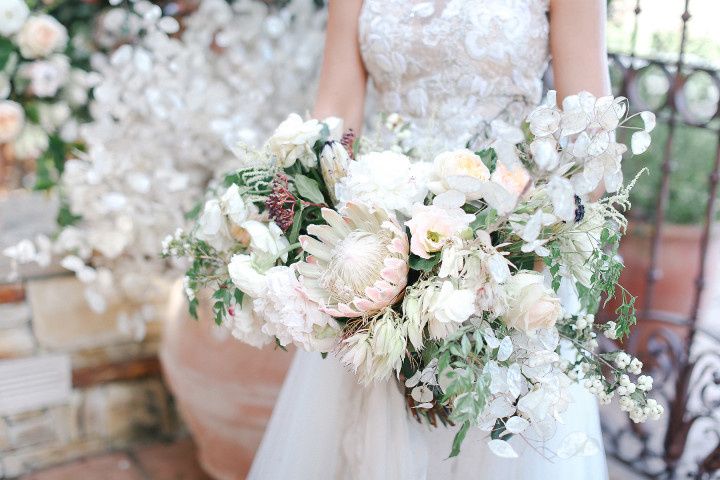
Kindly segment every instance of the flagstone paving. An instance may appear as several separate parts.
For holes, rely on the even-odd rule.
[[[135,447],[130,450],[104,454],[79,460],[22,476],[20,480],[211,480],[209,476],[204,473],[197,462],[194,443],[188,438],[170,443],[156,443]]]

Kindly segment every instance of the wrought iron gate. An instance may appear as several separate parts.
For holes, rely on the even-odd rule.
[[[652,233],[647,242],[649,258],[644,294],[638,306],[638,327],[626,346],[643,360],[647,368],[655,378],[656,397],[665,405],[666,413],[661,422],[636,425],[608,411],[603,411],[603,423],[607,452],[639,474],[648,478],[673,480],[682,478],[720,479],[720,334],[720,318],[701,318],[701,301],[707,286],[709,264],[708,253],[716,220],[717,189],[720,178],[720,100],[703,112],[694,111],[687,97],[687,83],[699,74],[711,80],[710,89],[720,93],[720,72],[716,69],[687,61],[687,41],[692,22],[692,0],[672,0],[668,3],[684,3],[684,9],[677,23],[681,32],[678,52],[672,59],[644,58],[636,54],[637,27],[643,20],[643,7],[658,0],[635,0],[631,52],[610,54],[611,69],[615,74],[616,93],[630,98],[630,105],[639,110],[652,109],[667,127],[667,136],[662,145],[662,161],[660,187],[657,194]],[[663,253],[662,238],[667,225],[666,217],[670,201],[670,181],[674,172],[683,168],[681,158],[674,158],[673,147],[678,129],[686,126],[712,132],[717,140],[714,157],[706,159],[712,170],[706,183],[695,187],[706,189],[708,193],[699,245],[699,268],[694,279],[694,292],[689,315],[668,313],[654,308],[658,298],[657,285],[663,274],[660,263]],[[664,77],[662,101],[650,106],[640,93],[640,79],[650,68]]]

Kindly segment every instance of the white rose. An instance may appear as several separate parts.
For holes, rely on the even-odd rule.
[[[234,242],[228,230],[226,221],[221,208],[220,202],[216,199],[212,199],[206,202],[202,213],[198,220],[198,228],[195,234],[197,238],[204,241],[217,250],[222,251],[231,247]]]
[[[522,271],[512,276],[504,285],[508,296],[508,310],[503,316],[504,322],[510,327],[526,332],[544,328],[551,328],[562,315],[562,309],[560,301],[553,291],[545,286],[542,275],[536,272]]]
[[[16,102],[8,100],[0,101],[0,143],[6,143],[13,140],[18,137],[23,128],[25,117],[21,105]]]
[[[462,180],[462,177],[469,177],[474,180],[484,181],[488,181],[490,177],[489,170],[480,157],[473,152],[467,149],[463,149],[448,152],[444,152],[435,157],[433,164],[433,169],[431,178],[428,187],[433,193],[437,195],[453,189],[453,181]],[[470,201],[480,197],[476,197],[469,196]]]
[[[46,57],[53,52],[63,50],[67,44],[68,36],[67,31],[63,25],[51,16],[43,14],[29,17],[18,33],[16,40],[23,57],[31,59]]]
[[[240,193],[238,185],[232,184],[226,191],[221,198],[222,209],[223,211],[235,225],[240,225],[248,218],[248,208]]]
[[[257,298],[261,296],[265,290],[267,281],[265,275],[257,269],[251,256],[246,254],[237,254],[232,257],[228,267],[228,273],[234,285],[246,294],[253,298]]]
[[[298,160],[304,165],[309,168],[315,166],[316,159],[312,148],[319,138],[322,130],[322,125],[318,121],[314,119],[304,122],[300,116],[296,114],[290,114],[287,119],[280,124],[268,142],[268,147],[271,153],[276,156],[283,168],[287,168],[293,165]]]
[[[45,131],[51,132],[54,131],[68,120],[72,113],[67,103],[63,102],[51,103],[53,104],[45,103],[38,104],[38,110],[39,122]]]
[[[40,97],[51,97],[55,96],[61,87],[67,82],[69,73],[69,61],[66,56],[57,55],[48,60],[40,60],[29,63],[23,64],[19,70],[18,75],[29,80],[29,88],[33,95]]]
[[[25,125],[20,134],[13,143],[13,150],[14,154],[18,159],[25,160],[29,160],[36,159],[46,151],[49,145],[49,139],[47,133],[39,126],[29,123]]]
[[[0,0],[0,30],[0,36],[8,37],[18,31],[23,25],[29,14],[29,9],[24,0]]]

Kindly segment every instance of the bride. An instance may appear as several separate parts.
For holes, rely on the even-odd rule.
[[[411,141],[428,153],[445,148],[457,148],[474,139],[481,141],[493,119],[517,125],[542,98],[542,78],[551,54],[554,83],[559,98],[585,90],[600,96],[610,93],[605,48],[605,0],[330,0],[328,29],[320,85],[314,113],[316,118],[343,117],[346,126],[360,132],[364,116],[368,76],[374,90],[372,110],[398,113],[413,125]],[[521,458],[504,460],[493,455],[486,446],[486,433],[479,430],[469,433],[459,457],[447,460],[455,428],[432,428],[416,422],[408,412],[395,379],[363,389],[334,358],[323,359],[317,354],[297,352],[249,476],[249,480],[319,480],[334,479],[383,480],[518,479],[599,480],[608,478],[605,460],[601,448],[592,456],[559,460],[555,454],[563,438],[572,432],[583,432],[602,445],[595,398],[578,386],[573,387],[573,403],[554,435],[539,446],[514,437],[512,441]]]

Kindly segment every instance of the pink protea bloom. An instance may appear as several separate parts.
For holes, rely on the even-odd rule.
[[[342,215],[331,209],[322,209],[322,215],[328,225],[312,225],[308,227],[309,236],[301,236],[300,241],[302,247],[309,255],[306,261],[298,265],[301,285],[309,298],[320,306],[321,310],[334,317],[353,318],[371,316],[396,303],[402,298],[407,284],[409,251],[408,238],[400,224],[385,211],[351,203],[346,206]]]

